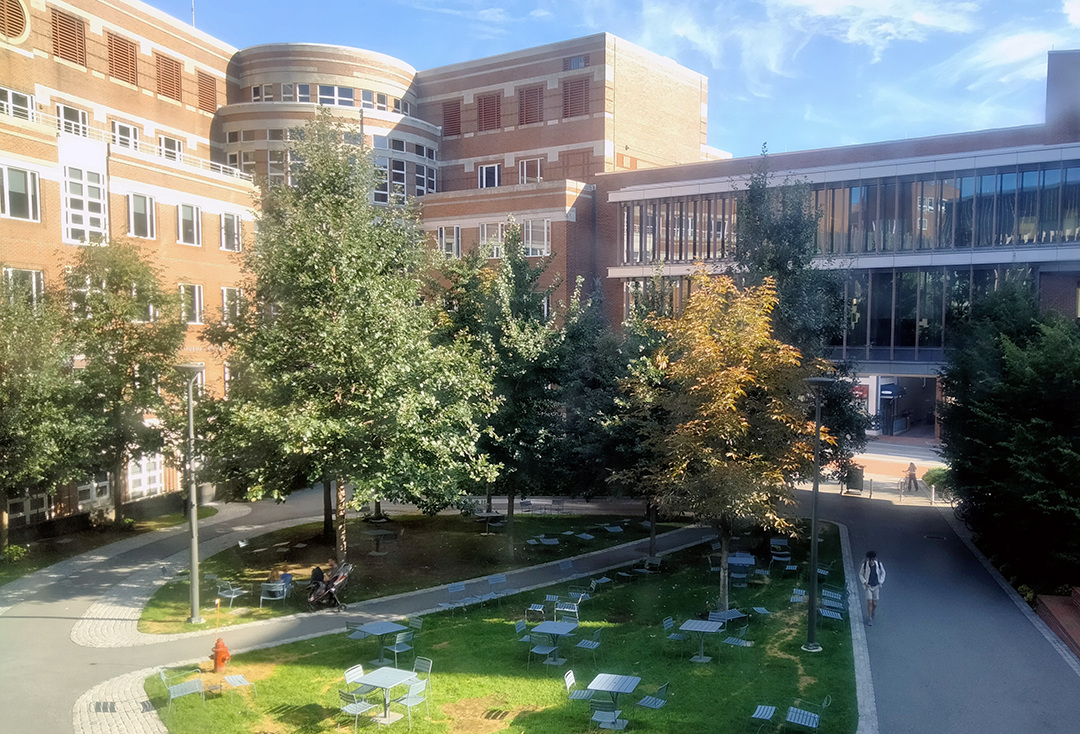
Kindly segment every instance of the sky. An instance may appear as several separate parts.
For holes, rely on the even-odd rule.
[[[318,0],[307,6],[281,0],[195,0],[195,27],[237,48],[272,42],[313,42],[352,46],[392,55],[419,70],[606,31],[670,58],[709,78],[709,144],[738,156],[756,156],[764,143],[774,153],[1038,123],[1044,118],[1046,55],[1049,50],[1080,49],[1080,0],[573,0]],[[188,23],[192,16],[192,0],[148,0],[150,4]]]

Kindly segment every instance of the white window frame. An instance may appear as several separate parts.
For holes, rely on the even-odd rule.
[[[108,195],[105,175],[99,172],[68,166],[64,168],[63,197],[64,227],[63,236],[65,243],[86,244],[108,239]],[[84,236],[79,236],[76,232],[82,232]],[[98,195],[93,196],[95,188]]]
[[[243,173],[254,176],[256,169],[255,151],[241,151],[239,155],[239,170]]]
[[[127,198],[128,200],[128,235],[132,237],[148,239],[156,239],[156,210],[155,201],[153,197],[144,194],[130,193]],[[145,202],[146,233],[140,235],[137,231],[136,222],[136,211],[135,207],[136,199],[141,199]]]
[[[318,95],[318,104],[330,106],[345,106],[350,107],[355,106],[355,93],[353,88],[333,85],[318,85],[317,91]]]
[[[550,254],[550,219],[534,219],[522,221],[522,240],[525,257],[542,257]]]
[[[311,85],[300,83],[281,83],[281,101],[287,102],[311,103]]]
[[[440,251],[448,258],[461,258],[461,226],[455,226],[449,227],[441,226],[437,230],[437,240]],[[449,232],[450,239],[446,239]]]
[[[264,84],[262,85],[253,85],[252,90],[252,102],[272,102],[274,99],[274,84]]]
[[[375,180],[375,184],[373,192],[373,201],[377,204],[388,204],[390,191],[389,186],[389,159],[384,157],[374,157]]]
[[[426,166],[418,163],[415,167],[414,179],[415,195],[420,196],[430,193],[437,193],[437,168],[433,166]]]
[[[193,246],[201,246],[201,208],[195,205],[189,204],[177,204],[177,243]],[[185,209],[190,211],[193,225],[193,241],[185,241],[184,236]]]
[[[139,128],[132,124],[120,121],[114,120],[111,122],[112,134],[112,141],[113,145],[134,150],[139,150]]]
[[[3,276],[9,292],[12,296],[16,295],[15,290],[21,285],[16,283],[16,279],[25,280],[29,286],[29,301],[32,306],[37,306],[44,294],[44,273],[40,270],[3,267]]]
[[[21,92],[5,87],[0,87],[0,114],[30,121],[36,120],[36,105],[34,95]]]
[[[496,163],[494,164],[484,164],[477,166],[478,178],[478,188],[486,188],[497,187],[501,185],[501,164]],[[490,176],[493,172],[494,176]],[[493,179],[493,183],[489,182]]]
[[[37,172],[6,166],[0,166],[0,217],[25,221],[40,222],[40,213],[38,183],[38,176]],[[17,216],[12,214],[11,199],[12,194],[11,185],[13,170],[18,177],[24,177],[26,184],[26,197],[29,217]]]
[[[109,472],[99,472],[77,487],[77,494],[79,511],[86,511],[95,505],[100,504],[110,496],[109,481]]]
[[[220,249],[233,252],[240,252],[242,245],[242,225],[240,215],[235,213],[223,213],[221,216],[221,245]],[[229,223],[231,222],[232,228],[231,234],[229,231]]]
[[[128,467],[128,496],[133,499],[155,496],[164,493],[164,457],[160,454],[149,454],[137,459],[130,460]]]
[[[179,162],[183,162],[184,148],[183,141],[178,138],[164,135],[159,135],[159,141],[158,152],[160,157]]]
[[[57,121],[58,129],[62,132],[83,137],[89,137],[88,111],[65,104],[57,103]]]
[[[407,171],[405,160],[391,159],[390,164],[390,190],[394,203],[404,203],[407,198]]]
[[[523,159],[519,161],[519,183],[534,183],[542,180],[542,158],[531,158],[529,159]]]
[[[495,259],[501,259],[504,255],[503,247],[505,232],[505,222],[494,222],[492,223],[482,223],[479,225],[481,245],[485,247],[487,257]]]
[[[268,152],[268,159],[267,176],[270,183],[289,183],[289,151],[282,149],[270,149]]]
[[[184,322],[188,324],[203,324],[203,286],[199,284],[194,284],[180,283],[178,285],[181,296],[181,317]],[[191,289],[192,301],[192,307],[196,313],[193,314],[187,314],[188,302],[188,289]],[[190,319],[192,315],[195,320]]]
[[[222,313],[222,321],[225,323],[233,323],[238,315],[243,291],[237,287],[221,287]]]

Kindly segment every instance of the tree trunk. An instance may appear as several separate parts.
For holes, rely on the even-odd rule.
[[[7,497],[0,493],[0,552],[6,550],[9,544],[9,516],[7,506]]]
[[[324,520],[323,521],[323,541],[329,543],[334,541],[334,524],[333,507],[332,482],[329,478],[325,478],[322,483],[323,487]]]
[[[656,505],[650,502],[648,508],[650,524],[650,533],[649,556],[656,556]]]
[[[508,560],[513,561],[515,554],[514,531],[514,508],[515,494],[511,491],[508,495],[508,502],[505,527],[506,527],[507,547]]]
[[[486,511],[490,514],[493,510],[492,502],[493,500],[493,494],[491,484],[487,484],[486,501]]]
[[[112,466],[108,479],[113,500],[114,514],[114,522],[118,525],[122,524],[124,517],[124,512],[123,507],[126,491],[126,473],[127,462],[125,458],[121,458]]]
[[[717,604],[718,610],[723,611],[727,611],[729,607],[728,576],[728,565],[729,545],[731,534],[727,529],[717,526],[717,532],[721,542],[721,556],[720,589]]]
[[[348,548],[347,545],[346,522],[346,480],[339,478],[337,482],[337,558],[339,563],[346,562]]]
[[[376,497],[373,500],[373,517],[380,520],[383,516],[380,499]]]

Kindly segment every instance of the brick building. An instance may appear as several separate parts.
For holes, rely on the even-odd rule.
[[[183,293],[189,329],[184,360],[204,363],[206,385],[219,390],[226,372],[200,341],[202,323],[227,312],[239,293],[238,253],[250,241],[259,182],[289,180],[288,132],[311,119],[322,105],[353,126],[349,141],[370,150],[381,175],[375,202],[418,201],[431,243],[451,257],[478,246],[497,259],[508,215],[522,224],[529,256],[552,256],[549,276],[563,281],[555,297],[565,301],[577,278],[602,283],[613,323],[621,319],[632,283],[650,275],[656,262],[679,284],[697,260],[720,266],[730,260],[741,190],[756,159],[734,159],[706,145],[708,78],[622,39],[600,34],[422,71],[397,58],[356,48],[306,43],[274,43],[238,50],[137,0],[7,0],[0,4],[0,258],[4,277],[36,294],[55,279],[75,248],[103,238],[132,238],[147,247],[167,284]],[[823,216],[817,233],[824,266],[846,270],[850,325],[836,356],[860,360],[870,412],[883,415],[885,433],[931,417],[945,324],[962,304],[1018,269],[1034,272],[1043,303],[1075,313],[1080,267],[1080,54],[1051,53],[1046,124],[771,156],[774,170],[808,179]],[[56,496],[14,499],[9,507],[15,527],[110,503],[100,478]],[[176,489],[176,477],[161,456],[131,465],[128,498],[146,498]]]

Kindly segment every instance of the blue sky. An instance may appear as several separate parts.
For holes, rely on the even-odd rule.
[[[422,69],[605,31],[642,45],[709,77],[709,144],[740,156],[755,155],[763,143],[779,152],[1042,122],[1047,50],[1080,49],[1080,0],[645,0],[325,0],[299,5],[281,0],[196,0],[196,27],[238,48],[267,42],[298,41],[348,45],[386,53]],[[149,0],[152,5],[183,20],[191,20],[191,0]]]

